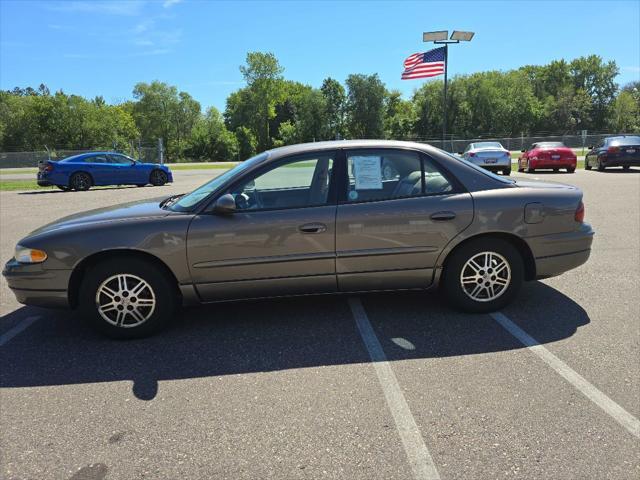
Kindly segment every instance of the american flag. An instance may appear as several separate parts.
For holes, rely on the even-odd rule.
[[[408,57],[404,62],[405,71],[404,69],[401,79],[406,80],[410,79],[425,78],[439,75],[445,73],[445,47],[441,47],[422,53],[416,53]]]

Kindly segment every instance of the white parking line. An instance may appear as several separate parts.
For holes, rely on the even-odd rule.
[[[492,318],[553,369],[566,380],[613,418],[633,435],[640,438],[640,421],[603,393],[540,344],[536,339],[532,337],[514,323],[503,314],[499,312],[495,312],[490,314]]]
[[[26,318],[22,321],[17,324],[12,328],[0,336],[0,346],[3,346],[16,336],[33,324],[36,321],[42,317],[39,316],[32,316]]]
[[[437,469],[420,433],[417,425],[381,345],[369,321],[361,301],[357,298],[349,298],[349,304],[364,343],[367,349],[394,420],[415,479],[420,480],[440,480]]]

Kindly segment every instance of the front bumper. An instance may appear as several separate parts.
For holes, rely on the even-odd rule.
[[[527,238],[526,240],[530,247],[535,259],[536,271],[536,278],[540,279],[555,276],[577,267],[585,263],[590,255],[594,232],[590,224],[583,223],[577,231]]]
[[[44,264],[22,264],[11,258],[5,265],[2,274],[5,278],[9,287],[13,292],[18,302],[27,305],[55,308],[69,308],[68,287],[72,270],[48,270],[44,268]]]

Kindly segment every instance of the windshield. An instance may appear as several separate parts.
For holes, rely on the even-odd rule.
[[[206,183],[190,193],[182,197],[177,201],[169,206],[169,210],[182,212],[190,210],[200,202],[222,186],[229,180],[254,165],[261,162],[268,157],[268,153],[264,152],[245,161],[239,164]]]
[[[461,162],[469,166],[475,170],[483,174],[503,183],[507,184],[511,184],[515,183],[515,180],[506,178],[498,175],[475,164],[463,158],[463,157],[452,154],[443,150],[439,151],[443,153],[459,162]]]
[[[640,145],[640,136],[630,136],[626,137],[613,138],[608,140],[609,145],[614,146]]]
[[[504,149],[504,147],[498,142],[480,142],[474,144],[474,148],[476,149],[493,148]]]

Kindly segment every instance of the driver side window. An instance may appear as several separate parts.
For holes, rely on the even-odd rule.
[[[255,210],[297,208],[325,205],[327,203],[334,158],[333,152],[327,153],[320,152],[315,154],[295,157],[284,161],[268,171],[246,177],[227,192],[234,196],[237,210]]]

